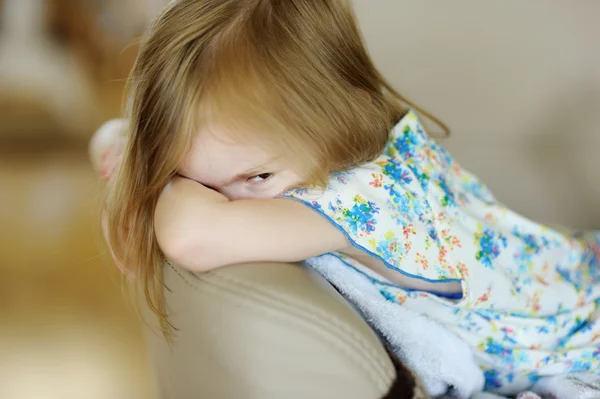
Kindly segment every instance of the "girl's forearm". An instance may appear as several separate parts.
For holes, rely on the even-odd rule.
[[[205,271],[227,265],[254,262],[296,262],[315,256],[347,247],[348,243],[344,235],[328,221],[316,212],[304,205],[290,199],[277,199],[228,201],[224,196],[197,183],[183,178],[175,178],[162,193],[157,205],[154,217],[156,238],[165,256],[180,266],[196,271]]]
[[[175,177],[163,190],[156,207],[154,217],[154,229],[160,247],[166,257],[183,267],[194,270],[198,270],[197,262],[201,261],[208,251],[211,240],[208,236],[211,232],[210,226],[213,222],[211,216],[214,212],[214,206],[228,201],[226,197],[195,182],[181,177]]]

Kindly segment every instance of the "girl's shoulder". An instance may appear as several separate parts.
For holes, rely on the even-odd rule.
[[[414,112],[409,111],[391,130],[388,142],[379,157],[372,161],[351,169],[341,171],[331,174],[326,188],[298,188],[288,191],[284,196],[302,201],[322,214],[351,235],[368,236],[377,227],[392,221],[393,225],[405,225],[424,217],[423,213],[427,211],[425,185],[431,168],[427,166],[432,141],[428,137]]]
[[[289,191],[284,196],[297,198],[310,202],[314,202],[314,206],[335,200],[335,202],[351,199],[355,199],[360,202],[362,198],[382,201],[387,201],[390,196],[396,196],[401,192],[420,192],[427,191],[428,183],[441,175],[449,173],[450,169],[454,162],[449,153],[427,134],[422,124],[414,111],[408,111],[400,121],[391,129],[388,141],[379,156],[372,161],[350,169],[335,172],[330,175],[326,187],[322,189],[298,188]]]
[[[317,211],[341,231],[353,245],[376,259],[382,260],[387,267],[400,270],[432,281],[457,278],[451,272],[422,269],[415,257],[417,252],[424,256],[433,249],[426,239],[437,236],[432,223],[436,218],[432,204],[442,201],[443,191],[438,190],[441,178],[452,159],[428,136],[414,113],[410,112],[392,129],[387,146],[375,160],[352,169],[334,173],[330,176],[327,186],[321,189],[300,188],[289,191],[283,196],[297,199]],[[411,249],[412,244],[420,248],[416,251]]]

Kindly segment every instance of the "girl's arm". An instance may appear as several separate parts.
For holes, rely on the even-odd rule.
[[[263,261],[296,262],[325,253],[346,248],[348,243],[344,235],[324,218],[303,204],[290,199],[244,200],[230,201],[220,194],[194,181],[177,176],[164,190],[159,199],[154,216],[156,237],[165,256],[180,266],[196,271],[205,271],[225,265]]]

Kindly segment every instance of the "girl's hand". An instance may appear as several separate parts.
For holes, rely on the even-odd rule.
[[[120,164],[126,143],[127,121],[123,119],[116,119],[108,122],[103,125],[95,132],[90,141],[89,148],[90,160],[95,171],[105,180],[109,183],[107,189],[110,190],[116,189],[110,180],[114,172]],[[124,268],[115,255],[111,247],[108,237],[108,222],[106,212],[104,209],[101,216],[101,225],[104,238],[109,252],[115,263],[126,276],[131,277],[130,273]]]
[[[123,119],[116,119],[108,122],[101,126],[95,134],[93,135],[89,145],[89,151],[92,165],[95,171],[99,173],[102,178],[107,181],[111,178],[114,172],[120,164],[126,143],[127,121]]]

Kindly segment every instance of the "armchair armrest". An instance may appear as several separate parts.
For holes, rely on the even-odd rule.
[[[154,359],[162,398],[186,399],[191,398],[247,398],[251,399],[288,398],[338,398],[355,399],[380,398],[387,393],[395,378],[394,365],[376,335],[366,323],[322,277],[304,267],[288,264],[258,264],[229,267],[203,274],[195,274],[168,264],[165,266],[166,296],[171,321],[178,330],[172,347],[168,346],[162,337],[154,333],[148,333],[148,340]]]

